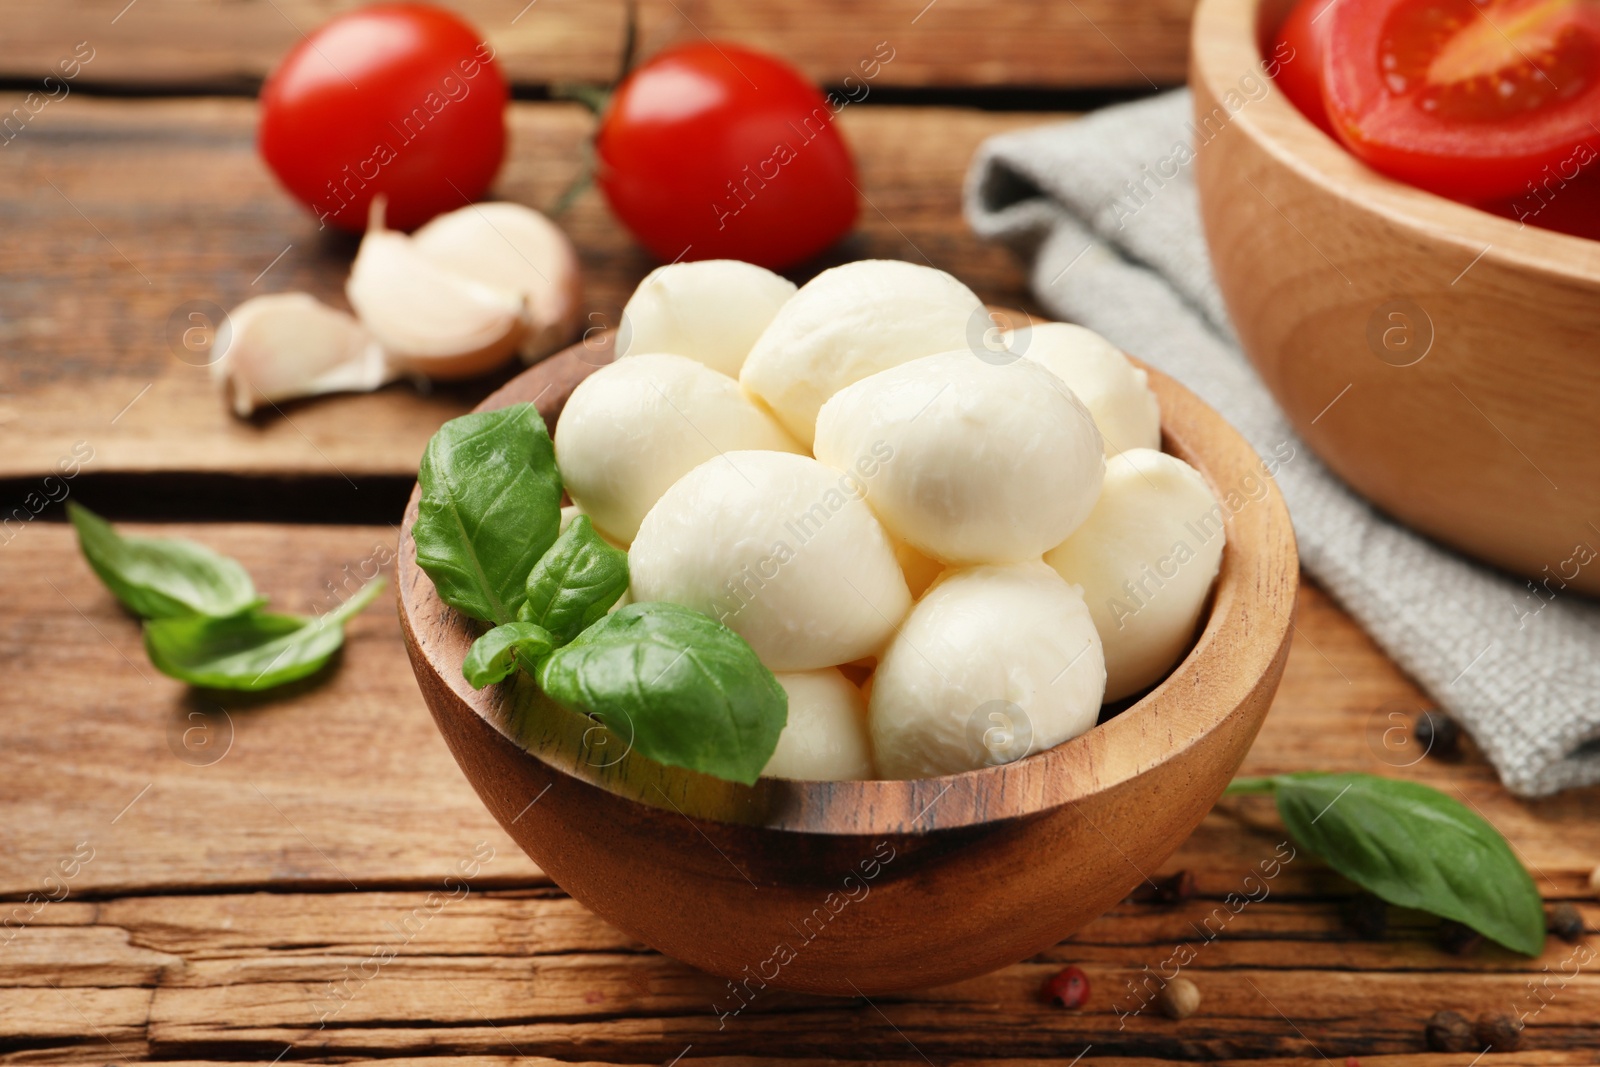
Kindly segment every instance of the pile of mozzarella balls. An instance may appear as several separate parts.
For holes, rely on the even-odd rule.
[[[1160,450],[1159,409],[1144,372],[1096,333],[1063,323],[1029,327],[985,344],[989,314],[971,290],[943,271],[899,261],[860,261],[826,271],[801,288],[760,267],[726,260],[673,264],[650,273],[628,302],[617,339],[619,358],[582,381],[566,403],[555,432],[556,460],[575,509],[629,555],[632,601],[676,601],[720,620],[745,639],[789,693],[789,718],[765,775],[801,779],[920,778],[995,765],[1055,746],[1095,726],[1102,706],[1158,683],[1188,648],[1224,547],[1216,499],[1198,471]]]

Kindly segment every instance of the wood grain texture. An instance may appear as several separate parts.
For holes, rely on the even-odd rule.
[[[1437,949],[1431,919],[1394,910],[1383,940],[1360,940],[1341,919],[1348,887],[1305,858],[1286,864],[1266,898],[1230,920],[1188,971],[1206,998],[1200,1015],[1176,1024],[1146,1011],[1117,1024],[1140,1001],[1127,987],[1196,933],[1283,838],[1267,804],[1234,800],[1209,817],[1152,879],[1186,868],[1196,875],[1197,898],[1166,906],[1140,892],[1066,942],[991,976],[906,997],[820,998],[770,992],[721,1028],[712,1003],[728,1006],[726,984],[653,954],[556,890],[497,828],[449,758],[408,669],[394,616],[380,604],[358,619],[339,669],[289,698],[232,705],[234,745],[210,767],[181,763],[167,736],[199,702],[147,667],[135,627],[79,560],[68,528],[41,522],[0,550],[0,577],[10,610],[0,631],[5,746],[0,749],[0,895],[13,910],[86,838],[96,850],[60,900],[30,913],[0,950],[0,1055],[10,1061],[227,1060],[348,1056],[524,1056],[626,1063],[663,1062],[694,1046],[685,1060],[754,1054],[783,1060],[1064,1059],[1093,1044],[1092,1057],[1265,1057],[1269,1063],[1421,1053],[1421,1024],[1433,1010],[1511,1010],[1544,965],[1557,969],[1572,948],[1553,939],[1539,962],[1487,947],[1460,958]],[[1418,706],[1419,695],[1321,592],[1303,586],[1285,680],[1242,773],[1310,768],[1371,770],[1424,780],[1475,803],[1515,844],[1547,897],[1577,900],[1592,931],[1600,917],[1584,886],[1600,851],[1595,789],[1530,803],[1508,797],[1479,758],[1396,767],[1379,740],[1390,707]],[[215,526],[174,529],[241,558],[280,607],[313,611],[328,582],[395,539],[391,528]],[[1514,1064],[1587,1062],[1600,1040],[1587,973],[1538,1015]],[[1096,990],[1089,1011],[1065,1014],[1033,1000],[1038,982],[1068,962],[1085,967]],[[496,850],[461,898],[428,902],[481,840]],[[1406,1057],[1395,1064],[1464,1065],[1471,1057]],[[388,946],[395,956],[359,981],[362,965]]]
[[[305,401],[243,423],[226,412],[205,368],[178,359],[168,338],[169,320],[192,300],[225,309],[262,292],[302,289],[338,306],[354,245],[349,239],[317,232],[315,222],[275,188],[253,151],[254,104],[236,101],[114,101],[71,98],[44,111],[4,152],[9,181],[0,195],[0,331],[8,356],[0,366],[0,477],[43,477],[80,442],[94,454],[84,469],[95,472],[202,471],[248,476],[317,475],[346,482],[357,492],[365,475],[413,476],[426,440],[442,421],[468,410],[512,372],[419,395],[411,385],[395,384],[376,394]],[[868,200],[855,233],[796,278],[852,258],[909,258],[952,270],[988,301],[1026,307],[1026,275],[1007,251],[973,237],[960,219],[959,188],[968,158],[985,135],[1049,118],[955,109],[845,108],[841,126],[859,156],[861,188]],[[525,104],[512,108],[512,147],[494,195],[546,207],[575,176],[590,120],[577,104]],[[598,193],[590,190],[561,222],[579,247],[586,276],[585,324],[615,325],[628,294],[654,264],[611,219]]]
[[[639,5],[640,45],[645,54],[674,43],[710,37],[747,44],[785,57],[818,82],[837,86],[862,74],[859,64],[880,40],[890,42],[895,57],[872,81],[887,86],[1144,87],[1183,81],[1192,0],[1081,0],[1067,5],[1028,0],[998,6],[975,0],[883,0],[869,4],[788,0],[751,5],[725,0],[647,0]],[[305,34],[338,12],[360,5],[344,0],[243,0],[223,6],[183,0],[28,0],[10,5],[6,47],[0,55],[0,76],[15,79],[43,78],[83,40],[95,51],[78,78],[84,84],[136,85],[159,88],[252,87]],[[626,18],[623,0],[454,0],[446,5],[462,13],[483,33],[515,85],[546,86],[567,82],[610,83],[621,66]]]
[[[1600,594],[1600,518],[1600,450],[1594,449],[1594,396],[1600,392],[1600,362],[1594,359],[1594,337],[1600,333],[1600,243],[1519,224],[1380,177],[1323,135],[1260,75],[1254,33],[1258,0],[1206,0],[1197,19],[1195,38],[1196,177],[1216,276],[1242,344],[1295,427],[1322,459],[1359,492],[1423,533],[1508,570],[1550,582],[1545,598],[1566,587]]]

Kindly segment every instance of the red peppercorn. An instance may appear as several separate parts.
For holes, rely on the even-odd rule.
[[[1082,969],[1076,966],[1068,966],[1046,981],[1041,988],[1040,997],[1043,1002],[1068,1009],[1078,1009],[1088,1002],[1090,991],[1089,979]]]

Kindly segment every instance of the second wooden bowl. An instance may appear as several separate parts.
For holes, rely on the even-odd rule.
[[[500,824],[565,891],[626,933],[669,955],[730,980],[714,1010],[734,1014],[768,987],[855,996],[946,983],[989,971],[1038,953],[1100,915],[1158,868],[1207,813],[1239,765],[1267,712],[1287,655],[1298,568],[1292,530],[1282,499],[1244,439],[1188,391],[1152,370],[1151,381],[1161,400],[1165,448],[1200,469],[1232,512],[1214,601],[1194,649],[1166,680],[1127,710],[1072,741],[1008,765],[926,780],[826,782],[764,780],[749,788],[635,758],[600,726],[545,702],[525,679],[475,692],[462,677],[461,664],[475,633],[471,622],[443,605],[417,563],[410,531],[417,510],[415,492],[402,529],[397,583],[405,642],[424,696],[459,765]],[[604,344],[575,348],[524,373],[484,403],[487,408],[533,400],[551,426],[574,385],[611,355]]]
[[[1600,394],[1600,242],[1536,229],[1392,181],[1367,168],[1303,117],[1263,73],[1261,42],[1279,25],[1288,0],[1203,0],[1195,16],[1190,78],[1195,106],[1196,173],[1206,234],[1219,286],[1245,351],[1303,438],[1347,483],[1407,524],[1451,546],[1527,577],[1600,594],[1600,490],[1600,449],[1595,397]]]

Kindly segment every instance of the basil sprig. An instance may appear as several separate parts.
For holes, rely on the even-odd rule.
[[[463,676],[476,689],[504,680],[520,665],[531,673],[539,661],[553,650],[556,643],[551,633],[539,625],[528,622],[514,622],[495,627],[478,638],[470,648],[463,664]]]
[[[558,645],[568,642],[605,614],[629,587],[627,554],[605,542],[594,529],[588,516],[578,515],[527,575],[525,600],[519,612],[520,621],[536,623],[553,634]]]
[[[225,618],[198,616],[151,620],[144,627],[145,648],[152,663],[165,674],[197,686],[244,691],[259,691],[304,678],[320,670],[342,646],[344,639],[343,623],[366,607],[384,588],[386,581],[382,577],[369,582],[338,607],[319,617],[254,611]]]
[[[606,616],[540,663],[537,680],[547,694],[565,707],[594,717],[647,758],[749,784],[755,782],[771,756],[787,718],[786,691],[743,639],[722,623],[690,608],[663,602],[632,604]]]
[[[244,691],[264,690],[311,675],[328,663],[344,642],[343,624],[371,603],[386,584],[381,578],[368,583],[336,609],[318,618],[260,611],[267,599],[258,595],[248,573],[239,562],[186,539],[124,537],[103,519],[78,504],[67,505],[85,557],[106,586],[129,610],[144,619],[144,643],[152,664],[163,673],[196,686]]]
[[[195,615],[225,617],[245,612],[266,602],[257,594],[250,576],[238,562],[187,539],[124,537],[102,518],[73,501],[66,506],[84,556],[105,585],[130,611],[143,618],[159,619]]]
[[[1326,861],[1334,870],[1391,904],[1423,910],[1461,923],[1512,950],[1535,957],[1543,951],[1546,925],[1538,889],[1501,834],[1474,811],[1436,790],[1416,782],[1364,774],[1303,772],[1262,778],[1238,778],[1226,789],[1228,794],[1273,793],[1280,815],[1294,839]]]
[[[495,624],[475,640],[463,662],[463,675],[476,689],[504,680],[521,666],[558,705],[595,718],[640,756],[746,784],[754,782],[770,758],[787,718],[787,694],[745,641],[721,623],[689,608],[667,603],[634,604],[607,614],[629,588],[627,554],[606,543],[581,514],[560,532],[561,482],[546,428],[534,405],[526,404],[452,420],[430,442],[421,467],[419,517],[413,528],[420,566],[430,575],[442,600],[470,617]]]
[[[525,598],[528,573],[558,537],[562,487],[548,432],[534,404],[520,404],[497,410],[471,414],[449,421],[429,440],[419,469],[421,496],[418,517],[412,528],[419,566],[430,576],[442,601],[473,618],[497,624],[513,622]]]

